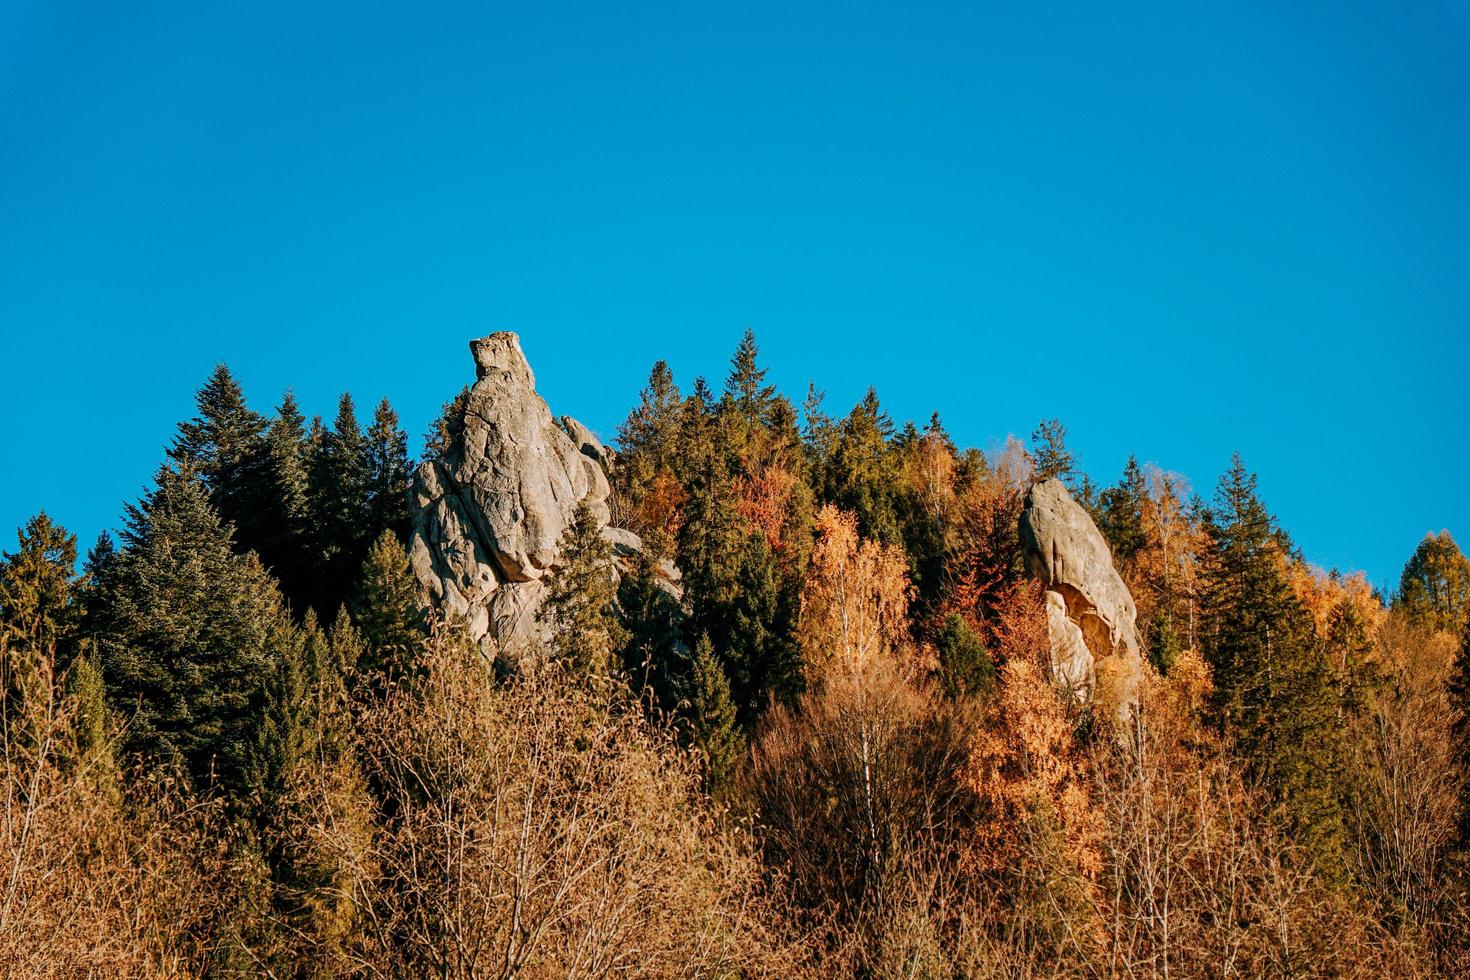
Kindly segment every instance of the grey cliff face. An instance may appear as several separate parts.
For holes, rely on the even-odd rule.
[[[1113,565],[1109,547],[1085,510],[1073,500],[1060,480],[1050,479],[1036,483],[1027,495],[1020,523],[1020,535],[1028,570],[1044,586],[1054,679],[1081,699],[1096,697],[1126,717],[1136,702],[1144,668],[1136,631],[1136,608],[1130,592]]]
[[[534,376],[515,333],[499,332],[470,342],[478,374],[466,404],[463,429],[441,459],[423,462],[416,473],[413,498],[414,524],[409,556],[418,581],[431,605],[445,613],[462,617],[485,652],[515,656],[518,647],[538,640],[537,615],[547,589],[543,580],[556,565],[558,542],[578,503],[587,500],[604,525],[608,522],[610,489],[604,467],[606,452],[591,433],[573,419],[559,425],[534,387]],[[620,531],[625,547],[637,536]]]

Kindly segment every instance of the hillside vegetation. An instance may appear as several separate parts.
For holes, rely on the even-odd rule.
[[[83,558],[73,536],[39,511],[0,559],[0,974],[8,976],[601,977],[1465,976],[1470,965],[1470,564],[1446,532],[1424,538],[1389,596],[1354,575],[1312,568],[1268,510],[1256,477],[1238,457],[1199,495],[1179,475],[1131,460],[1118,478],[1083,472],[1057,419],[988,452],[956,446],[940,419],[896,425],[874,394],[834,415],[814,388],[799,405],[769,385],[747,333],[718,392],[700,378],[681,386],[659,361],[600,465],[608,495],[576,507],[545,573],[532,648],[509,656],[445,603],[429,601],[413,541],[420,507],[407,437],[386,400],[364,428],[346,394],[332,423],[304,418],[289,393],[269,416],[257,413],[223,365],[199,389],[197,417],[182,422],[150,489]],[[1096,525],[1134,606],[1142,672],[1120,711],[1058,682],[1055,627],[1018,530],[1030,489],[1056,478]],[[425,440],[425,461],[450,458],[466,427],[467,393],[451,400]],[[640,542],[615,556],[609,524]]]

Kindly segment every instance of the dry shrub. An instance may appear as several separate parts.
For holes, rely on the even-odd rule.
[[[697,976],[773,972],[772,942],[762,930],[759,870],[741,833],[720,825],[698,796],[699,775],[694,761],[612,688],[548,665],[497,688],[480,656],[443,634],[430,645],[421,683],[393,690],[361,719],[359,753],[382,799],[382,826],[371,852],[375,873],[364,876],[356,899],[364,933],[356,954],[358,970],[366,975],[473,977]]]
[[[219,918],[228,905],[226,839],[217,806],[194,802],[180,784],[163,775],[117,770],[111,741],[94,741],[88,731],[109,736],[99,719],[85,716],[98,710],[101,700],[63,693],[66,680],[55,672],[53,658],[8,651],[0,645],[12,682],[0,691],[4,765],[0,798],[0,974],[9,977],[134,976],[202,976],[218,951]],[[90,664],[79,660],[74,670],[90,670]]]

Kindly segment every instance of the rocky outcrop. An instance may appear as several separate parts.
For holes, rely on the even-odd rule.
[[[425,596],[437,610],[462,618],[487,654],[517,657],[521,648],[541,639],[537,616],[547,590],[544,579],[557,565],[558,543],[579,502],[587,500],[605,526],[608,520],[610,491],[605,469],[607,451],[586,427],[565,416],[558,422],[536,390],[534,376],[515,333],[499,332],[471,342],[478,378],[468,393],[462,420],[445,454],[421,464],[415,476],[413,533],[410,545],[410,561]],[[623,565],[642,545],[633,532],[609,528],[604,533]]]
[[[1028,493],[1020,522],[1020,535],[1028,570],[1044,586],[1054,680],[1082,700],[1095,697],[1126,716],[1136,702],[1144,668],[1136,631],[1136,609],[1131,593],[1114,567],[1108,545],[1085,510],[1072,498],[1060,480],[1049,479],[1036,483]]]

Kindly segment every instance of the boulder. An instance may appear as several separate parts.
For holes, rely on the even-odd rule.
[[[1125,717],[1132,711],[1145,668],[1136,634],[1136,605],[1126,585],[1113,565],[1109,546],[1085,510],[1073,499],[1059,479],[1046,479],[1033,485],[1026,498],[1019,529],[1027,568],[1046,590],[1046,607],[1054,680],[1083,701],[1096,696]]]
[[[514,332],[497,332],[469,343],[478,374],[464,405],[463,423],[445,453],[421,464],[415,475],[410,560],[426,600],[438,610],[461,617],[486,652],[513,655],[514,648],[540,639],[537,615],[547,590],[541,580],[556,566],[558,543],[579,502],[587,501],[604,525],[608,522],[610,489],[603,463],[606,452],[588,429],[565,416],[559,424],[535,389],[534,375]],[[642,547],[635,534],[619,530],[618,544],[626,550]]]

